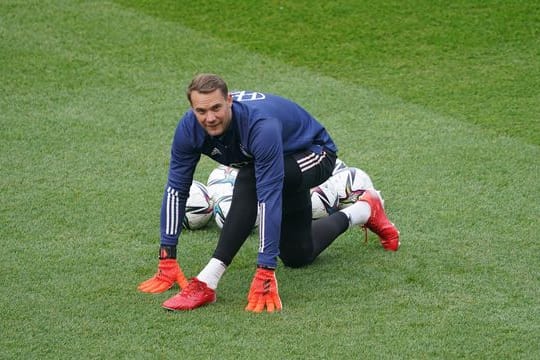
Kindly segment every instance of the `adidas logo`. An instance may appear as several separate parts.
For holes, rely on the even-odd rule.
[[[219,149],[214,147],[212,151],[211,152],[211,156],[220,155],[222,155],[222,153]]]

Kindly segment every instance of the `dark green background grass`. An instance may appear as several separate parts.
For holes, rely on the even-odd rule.
[[[155,16],[187,25],[226,41],[233,41],[252,51],[282,60],[294,66],[304,66],[323,74],[384,92],[430,108],[458,119],[476,124],[499,133],[519,137],[536,145],[540,144],[540,69],[538,62],[540,43],[540,5],[533,1],[454,1],[450,3],[430,0],[369,2],[342,0],[329,2],[315,1],[283,1],[241,2],[231,7],[229,0],[205,1],[195,6],[172,0],[143,2],[143,4],[120,0],[125,5],[135,7]]]
[[[539,358],[539,195],[538,6],[533,2],[382,2],[361,5],[354,2],[214,2],[7,1],[0,3],[0,159],[1,317],[0,358],[391,358]],[[189,313],[167,313],[159,305],[176,291],[153,296],[136,292],[137,284],[155,272],[160,202],[166,177],[170,142],[177,120],[187,108],[183,87],[199,70],[221,73],[233,87],[277,92],[297,100],[323,121],[339,144],[343,160],[368,172],[385,197],[388,211],[402,232],[403,245],[398,253],[385,253],[373,235],[365,246],[360,229],[348,231],[310,267],[298,271],[279,267],[280,292],[285,307],[282,313],[253,315],[243,311],[255,261],[256,237],[250,238],[220,283],[217,304]],[[188,277],[196,275],[211,255],[218,232],[214,225],[203,231],[183,233],[179,259]],[[196,175],[203,182],[214,164],[204,159]]]

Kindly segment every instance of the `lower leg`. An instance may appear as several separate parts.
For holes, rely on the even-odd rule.
[[[240,170],[236,178],[231,207],[225,221],[215,250],[212,258],[201,272],[197,275],[197,279],[206,283],[209,288],[215,290],[226,269],[252,231],[256,220],[257,212],[257,200],[255,186],[255,179],[253,167],[248,167]]]
[[[364,225],[368,221],[371,214],[371,207],[367,202],[363,201],[358,201],[350,206],[339,211],[338,213],[342,213],[347,215],[349,222],[351,226],[356,225]]]
[[[220,260],[227,266],[232,262],[232,260],[253,230],[257,215],[257,200],[255,182],[255,175],[253,166],[248,166],[240,170],[236,178],[231,205],[230,209],[225,220],[213,257]]]
[[[329,246],[332,242],[349,228],[349,218],[343,212],[337,212],[326,217],[316,220],[312,222],[311,233],[312,231],[313,252],[312,256],[313,260]]]
[[[217,288],[218,284],[227,267],[223,262],[215,258],[212,258],[202,271],[197,275],[197,279],[207,284],[208,287],[214,290]]]

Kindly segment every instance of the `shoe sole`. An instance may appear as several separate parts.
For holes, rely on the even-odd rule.
[[[198,308],[203,307],[207,305],[212,304],[216,302],[216,299],[213,300],[208,302],[207,302],[192,308],[175,308],[162,305],[163,308],[169,311],[189,311],[194,310]]]

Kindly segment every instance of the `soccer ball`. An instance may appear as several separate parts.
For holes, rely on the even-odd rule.
[[[187,229],[194,230],[199,229],[207,225],[213,214],[213,203],[206,187],[203,183],[194,180],[190,188],[189,196],[186,202],[186,211],[182,222],[182,226]]]
[[[327,181],[315,187],[310,190],[311,194],[312,212],[312,219],[318,219],[329,215],[337,210],[339,203],[338,194],[334,183]]]
[[[370,177],[362,169],[351,167],[339,171],[328,180],[326,181],[333,183],[338,195],[339,208],[342,209],[351,205],[357,201],[359,195],[363,193],[361,190],[375,189]]]
[[[333,170],[332,175],[335,175],[336,173],[345,169],[348,167],[343,161],[338,158],[336,161],[335,166]]]
[[[224,165],[220,165],[210,173],[207,181],[207,185],[208,191],[210,195],[215,203],[220,198],[227,195],[232,195],[234,185],[238,170]]]
[[[232,195],[224,195],[219,198],[214,204],[214,219],[218,227],[222,229],[226,218],[229,212],[232,202]],[[254,226],[255,229],[259,225],[260,219],[259,212],[258,212]]]
[[[214,219],[218,227],[221,229],[223,228],[223,225],[230,209],[232,201],[232,194],[230,195],[225,195],[217,199],[214,205],[213,211],[214,213]]]

